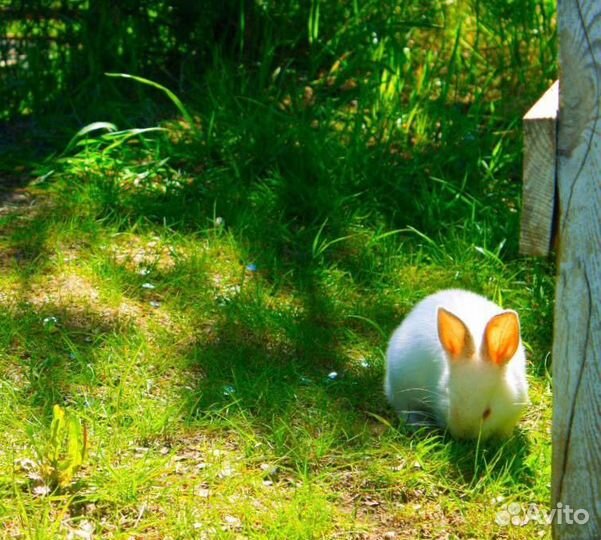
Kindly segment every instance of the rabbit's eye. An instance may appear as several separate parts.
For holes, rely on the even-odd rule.
[[[486,408],[482,415],[483,420],[485,420],[490,416],[491,412],[491,410],[489,406],[488,408]]]

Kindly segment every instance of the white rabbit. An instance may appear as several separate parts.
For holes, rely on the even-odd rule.
[[[388,346],[385,391],[389,401],[401,418],[414,425],[431,418],[457,438],[486,438],[490,436],[509,437],[528,401],[528,389],[525,354],[521,341],[518,313],[504,309],[483,297],[469,291],[450,289],[430,295],[418,303],[392,335]]]

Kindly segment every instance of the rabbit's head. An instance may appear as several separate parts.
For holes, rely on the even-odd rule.
[[[525,360],[521,343],[519,318],[516,312],[508,310],[494,316],[487,322],[482,336],[473,336],[464,322],[445,308],[439,307],[437,312],[438,336],[448,362],[447,379],[444,383],[447,390],[447,399],[440,413],[444,415],[450,434],[456,438],[486,438],[492,435],[504,436],[511,433],[527,400],[526,382],[521,369],[510,369],[514,362],[523,364]]]

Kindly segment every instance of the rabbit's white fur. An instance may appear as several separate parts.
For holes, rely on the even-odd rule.
[[[457,438],[486,438],[490,436],[506,437],[510,435],[523,409],[528,402],[528,389],[525,354],[519,335],[519,323],[516,313],[504,310],[485,298],[469,291],[450,289],[429,296],[417,304],[393,334],[388,345],[385,391],[389,401],[401,418],[415,425],[431,418]],[[491,319],[499,320],[511,318],[513,327],[517,332],[512,345],[508,345],[500,352],[506,356],[495,362],[487,351],[487,325]],[[462,353],[452,356],[453,349],[443,345],[440,333],[440,312],[451,312],[450,320],[461,319],[456,328],[467,328],[467,341],[471,337],[472,347],[466,346]],[[506,333],[502,330],[496,333],[499,347],[503,347]],[[495,317],[503,313],[512,315]]]

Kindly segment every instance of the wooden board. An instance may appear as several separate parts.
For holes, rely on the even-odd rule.
[[[559,102],[558,90],[559,84],[557,80],[527,113],[523,119],[524,142],[523,181],[523,193],[519,252],[524,255],[545,256],[549,254],[552,238],[555,203],[556,177],[557,129],[557,121]]]
[[[555,539],[601,539],[601,220],[601,2],[597,0],[560,0],[558,7],[561,76],[560,83],[560,109],[558,133],[559,265],[556,299],[553,356],[553,387],[554,403],[553,426],[553,508],[569,506],[572,510],[583,509],[590,515],[587,524],[566,523],[566,519],[554,520],[553,533]]]

